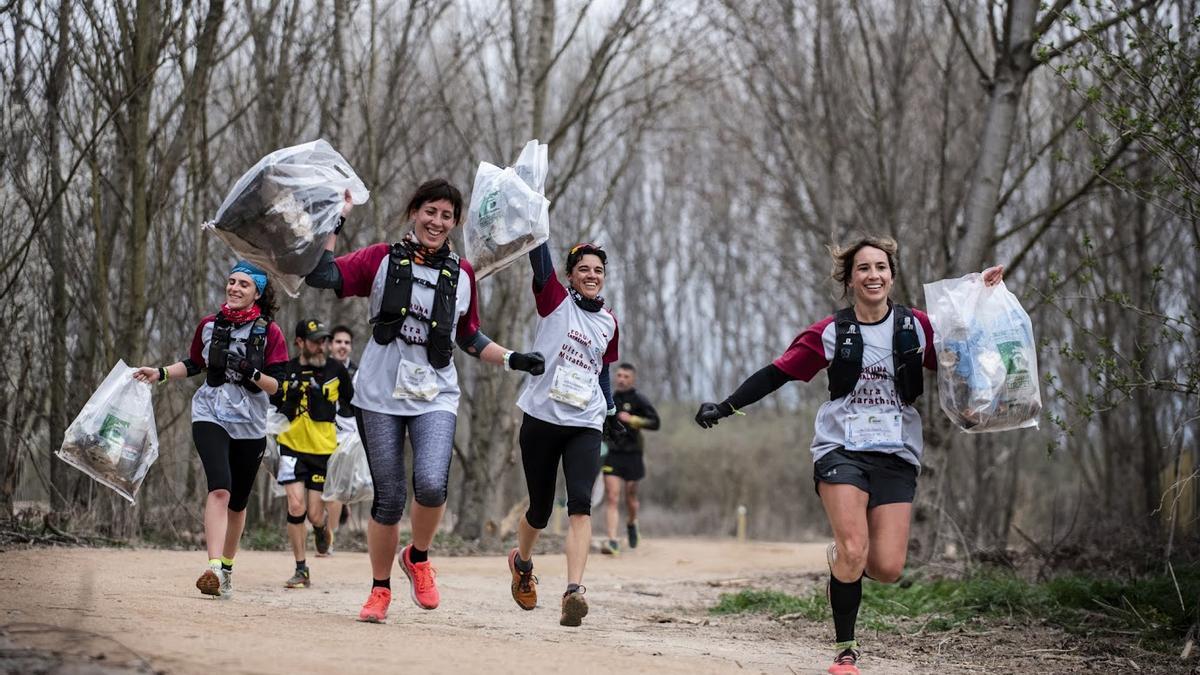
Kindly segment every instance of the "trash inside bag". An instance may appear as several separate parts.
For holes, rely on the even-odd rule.
[[[548,162],[548,146],[533,140],[527,143],[514,166],[502,169],[487,162],[480,162],[473,186],[464,237],[466,254],[474,269],[477,279],[481,279],[507,266],[549,239],[549,200],[544,196]]]
[[[935,333],[934,347],[938,358],[938,383],[941,408],[958,427],[969,432],[999,431],[1037,426],[1042,406],[1035,343],[1030,318],[1016,298],[1002,283],[990,288],[984,285],[981,274],[975,273],[956,279],[948,279],[924,285],[928,311]]]
[[[339,434],[339,444],[333,455],[329,458],[326,473],[326,480],[322,495],[324,502],[337,501],[349,504],[373,499],[373,484],[363,444],[358,434]]]
[[[324,139],[278,150],[264,157],[239,179],[220,206],[214,220],[203,225],[222,239],[240,256],[268,271],[273,282],[294,297],[298,294],[303,277],[315,269],[322,256],[327,238],[338,227],[345,191],[349,189],[354,205],[366,203],[370,193],[345,159]]]
[[[132,379],[136,370],[119,360],[65,432],[63,445],[56,453],[57,457],[115,491],[131,503],[136,503],[136,495],[149,469],[157,459],[159,447],[152,400],[152,385]]]

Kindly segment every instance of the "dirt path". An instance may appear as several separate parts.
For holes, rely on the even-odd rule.
[[[822,673],[832,653],[827,645],[800,636],[780,637],[780,630],[762,630],[762,620],[708,615],[706,611],[723,589],[708,582],[824,569],[824,545],[719,542],[691,540],[652,540],[616,559],[592,555],[585,578],[591,610],[581,629],[559,627],[557,598],[565,584],[565,560],[560,554],[535,557],[543,604],[531,613],[518,609],[510,598],[506,565],[502,557],[435,558],[443,604],[437,611],[422,611],[409,601],[405,577],[397,568],[393,581],[396,592],[387,626],[360,624],[353,619],[368,590],[366,554],[341,552],[331,558],[310,560],[315,586],[305,591],[281,588],[292,567],[287,553],[247,552],[238,555],[235,599],[226,603],[201,596],[191,585],[203,566],[203,553],[154,550],[41,549],[0,552],[0,655],[49,650],[77,652],[87,667],[72,672],[131,672],[123,665],[147,672],[188,673],[340,673],[397,672],[415,667],[430,673],[619,673]],[[866,673],[914,673],[913,665],[872,657],[862,662]]]

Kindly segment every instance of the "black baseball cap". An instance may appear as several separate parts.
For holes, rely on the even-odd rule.
[[[295,331],[295,336],[299,338],[317,341],[330,337],[330,333],[322,322],[317,319],[304,319],[297,323]]]

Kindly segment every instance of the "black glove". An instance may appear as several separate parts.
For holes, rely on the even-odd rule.
[[[285,400],[294,404],[298,404],[302,398],[304,393],[299,380],[298,374],[293,373],[286,379],[286,393]]]
[[[535,376],[543,374],[545,370],[545,360],[543,355],[539,352],[522,353],[514,352],[509,355],[508,362],[508,367],[513,370],[517,370],[527,372]]]
[[[240,374],[245,378],[251,381],[256,381],[261,374],[253,364],[241,354],[239,354],[232,350],[225,351],[227,369],[232,370]]]
[[[695,417],[696,423],[703,428],[707,429],[717,425],[721,419],[734,413],[732,407],[727,401],[720,404],[708,402],[702,403]]]

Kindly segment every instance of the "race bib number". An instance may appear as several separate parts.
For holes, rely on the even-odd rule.
[[[572,406],[581,409],[586,409],[591,401],[597,382],[596,377],[589,372],[563,364],[560,364],[555,370],[552,386],[549,393],[549,398]]]
[[[432,401],[441,390],[437,383],[436,372],[430,365],[419,365],[402,359],[397,374],[393,398],[400,399],[412,399],[428,401]]]
[[[898,413],[849,414],[845,418],[845,448],[855,450],[866,450],[883,447],[903,447],[902,428],[902,414]]]

